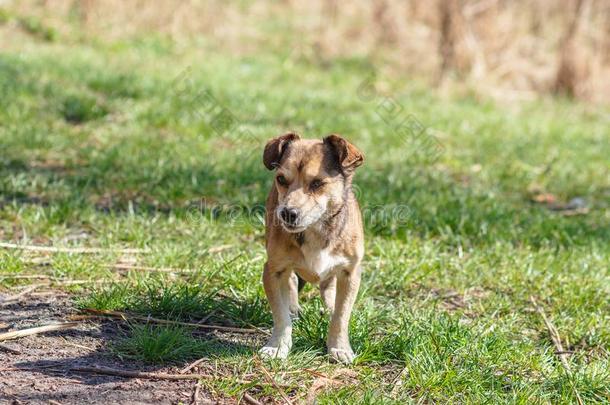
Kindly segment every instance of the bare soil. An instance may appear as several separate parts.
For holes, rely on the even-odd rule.
[[[0,403],[22,404],[84,404],[161,404],[194,403],[195,380],[179,381],[132,379],[110,376],[71,372],[70,367],[101,366],[125,370],[177,373],[178,367],[153,367],[131,360],[123,361],[107,349],[109,345],[121,335],[119,324],[112,322],[96,322],[86,321],[77,328],[21,338],[2,342],[4,349],[0,349]],[[67,296],[59,292],[54,296],[31,297],[19,303],[0,307],[0,333],[69,320],[69,316],[76,312]],[[196,403],[203,404],[219,402],[201,387]]]

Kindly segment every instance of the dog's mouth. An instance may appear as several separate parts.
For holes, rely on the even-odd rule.
[[[290,233],[298,233],[303,232],[307,228],[306,226],[290,225],[283,222],[281,224],[284,229],[285,230]]]

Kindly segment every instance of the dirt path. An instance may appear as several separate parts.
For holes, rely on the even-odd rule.
[[[148,367],[133,361],[122,362],[108,351],[108,344],[119,336],[118,325],[112,322],[85,322],[76,329],[60,331],[3,342],[4,346],[14,349],[18,354],[0,348],[0,403],[25,404],[51,403],[70,404],[160,404],[193,403],[193,395],[196,381],[169,381],[130,379],[117,377],[74,373],[68,368],[78,366],[102,366],[130,370],[176,373],[176,369]],[[56,296],[35,297],[23,302],[0,308],[0,332],[25,328],[62,321],[75,312],[68,297],[58,292]],[[197,404],[217,403],[206,390],[200,389]]]

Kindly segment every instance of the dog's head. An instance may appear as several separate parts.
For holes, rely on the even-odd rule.
[[[310,226],[330,217],[338,212],[352,195],[350,191],[352,177],[355,169],[363,163],[364,157],[362,152],[339,135],[332,134],[321,140],[301,139],[296,133],[287,133],[271,140],[266,144],[263,155],[263,162],[267,169],[276,171],[274,183],[278,193],[278,203],[275,215],[285,230],[292,233],[302,232]]]

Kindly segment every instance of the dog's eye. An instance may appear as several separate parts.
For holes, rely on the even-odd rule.
[[[323,181],[318,179],[314,179],[310,184],[310,189],[313,190],[311,191],[316,190],[323,186]]]
[[[281,185],[284,186],[288,185],[288,181],[287,180],[283,175],[280,175],[276,177],[277,182]]]

